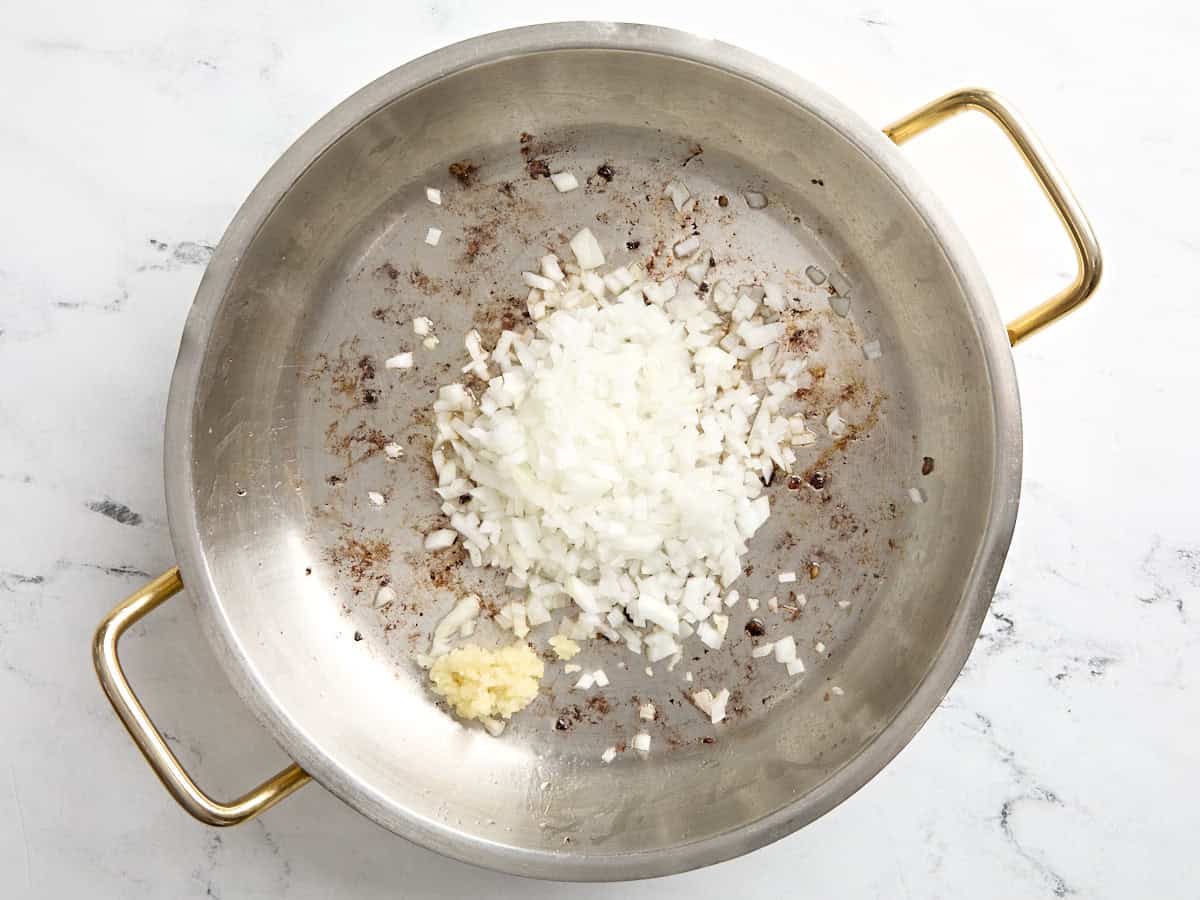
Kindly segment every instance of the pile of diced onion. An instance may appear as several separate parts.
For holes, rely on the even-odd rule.
[[[533,327],[503,332],[490,350],[473,330],[465,338],[470,361],[462,369],[480,381],[443,385],[435,402],[436,434],[433,462],[449,527],[427,536],[431,551],[460,541],[474,564],[502,568],[516,599],[503,606],[495,620],[520,638],[559,615],[555,632],[577,641],[602,635],[673,669],[693,634],[709,648],[721,648],[730,622],[726,613],[748,543],[771,513],[763,484],[796,462],[796,449],[816,441],[800,413],[784,406],[807,377],[804,359],[783,351],[788,303],[781,284],[733,286],[720,278],[719,267],[693,236],[674,246],[673,264],[656,279],[635,264],[608,269],[601,245],[586,227],[570,240],[573,262],[547,254],[534,272],[524,272]],[[725,696],[706,704],[723,709]]]

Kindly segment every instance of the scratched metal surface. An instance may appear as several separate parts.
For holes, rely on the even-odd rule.
[[[569,51],[513,56],[498,48],[496,60],[452,75],[454,55],[392,78],[432,82],[389,104],[359,98],[374,110],[309,166],[284,158],[279,197],[259,211],[254,231],[231,229],[196,303],[212,295],[175,383],[190,413],[190,447],[181,481],[192,487],[172,509],[175,533],[195,523],[194,550],[181,553],[185,575],[212,588],[197,602],[234,682],[290,751],[324,783],[383,824],[446,853],[527,874],[604,878],[602,860],[641,854],[628,873],[657,874],[704,862],[701,852],[729,856],[793,829],[841,799],[884,763],[933,707],[909,705],[933,668],[948,685],[983,613],[999,563],[990,531],[996,498],[997,435],[989,358],[996,340],[979,329],[994,315],[987,297],[971,297],[960,264],[889,173],[845,135],[859,126],[715,68],[647,52]],[[464,331],[478,327],[489,345],[503,327],[524,327],[520,272],[583,225],[593,228],[612,261],[670,266],[669,245],[694,229],[716,254],[719,276],[736,283],[769,278],[787,283],[792,351],[809,355],[812,384],[795,402],[822,438],[801,452],[793,480],[778,476],[771,485],[772,517],[754,539],[737,590],[758,599],[768,638],[794,634],[809,672],[792,679],[773,660],[751,660],[745,600],[734,608],[725,647],[709,652],[695,639],[674,673],[598,640],[576,662],[608,672],[611,686],[584,694],[549,660],[541,696],[496,740],[454,721],[427,691],[414,657],[458,595],[471,590],[498,604],[505,598],[497,573],[474,570],[456,550],[425,552],[421,537],[445,523],[432,490],[430,405],[440,384],[459,379]],[[714,728],[684,697],[690,687],[731,688],[731,718]],[[810,265],[839,276],[853,299],[850,317],[831,312],[828,289],[804,275]],[[654,740],[648,760],[628,752],[602,767],[599,754],[645,727]],[[682,178],[701,202],[687,220],[660,194],[671,178]],[[836,442],[823,432],[824,416],[836,405],[852,424],[851,439]],[[442,343],[433,352],[420,347],[410,323],[419,314],[431,318]],[[558,195],[541,164],[579,175],[583,189]],[[644,28],[618,37],[651,49],[682,37]],[[386,356],[413,349],[417,366],[404,374],[383,368]],[[751,58],[721,47],[746,74],[781,74]],[[401,599],[384,611],[371,602],[386,581]],[[638,720],[637,705],[650,700],[660,712],[652,724]],[[864,361],[861,343],[881,340],[883,359]],[[353,98],[321,139],[354,119]],[[387,460],[381,446],[394,439],[406,448],[401,460]],[[747,209],[746,190],[767,194],[767,209]],[[509,641],[486,622],[474,641]],[[443,189],[441,208],[425,200],[426,184]],[[429,226],[444,230],[437,248],[423,243]],[[776,583],[784,568],[800,572],[798,585]],[[529,637],[538,650],[553,631],[547,626]],[[916,485],[929,501],[915,506],[906,492]],[[367,501],[368,490],[386,495],[382,508]]]

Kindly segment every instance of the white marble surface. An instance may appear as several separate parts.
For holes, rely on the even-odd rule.
[[[0,37],[0,768],[0,895],[7,897],[518,897],[965,897],[1194,897],[1200,890],[1192,856],[1200,824],[1200,547],[1195,409],[1197,395],[1200,135],[1195,57],[1200,17],[1192,3],[1026,4],[644,3],[354,3],[189,3],[167,0],[153,4],[10,4]],[[1017,532],[991,615],[965,672],[925,729],[881,776],[815,826],[748,857],[662,882],[565,887],[489,874],[406,845],[312,786],[253,824],[219,833],[187,819],[155,782],[104,701],[91,670],[87,643],[96,621],[129,590],[172,564],[160,472],[161,426],[178,335],[210,247],[263,170],[309,123],[364,82],[418,54],[470,35],[536,19],[598,17],[655,21],[721,37],[791,65],[880,124],[953,86],[976,82],[1007,92],[1044,136],[1091,215],[1107,254],[1106,280],[1091,306],[1016,351],[1027,427],[1025,493]],[[971,238],[1006,312],[1016,312],[1064,281],[1072,260],[1051,216],[1004,144],[985,123],[961,121],[907,148]],[[130,672],[188,767],[217,792],[230,794],[283,759],[227,686],[184,603],[170,604],[127,641]],[[140,518],[125,525],[91,507],[109,499]]]

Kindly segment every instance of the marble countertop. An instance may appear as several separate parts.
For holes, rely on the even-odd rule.
[[[1184,2],[1125,5],[1115,14],[1101,4],[769,4],[558,3],[537,10],[513,2],[407,4],[366,0],[334,15],[328,3],[23,4],[8,11],[0,43],[0,566],[0,864],[6,897],[624,897],[1186,897],[1199,889],[1188,862],[1200,827],[1200,536],[1197,426],[1186,412],[1200,394],[1195,199],[1200,196],[1200,96],[1194,70],[1200,13]],[[990,616],[964,673],[917,739],[869,786],[809,828],[748,857],[660,882],[565,887],[501,876],[446,860],[392,836],[313,786],[253,823],[219,833],[187,818],[153,779],[103,698],[91,669],[88,640],[98,620],[125,594],[172,564],[160,469],[163,412],[180,329],[212,246],[261,173],[302,130],[356,87],[416,55],[473,34],[534,21],[534,17],[648,20],[720,37],[792,66],[880,125],[954,86],[975,82],[1005,92],[1026,114],[1066,172],[1101,236],[1108,271],[1093,303],[1016,350],[1026,429],[1025,488],[1018,528]],[[972,241],[1005,312],[1014,314],[1065,283],[1073,260],[1053,218],[1008,147],[985,122],[962,120],[906,148]],[[231,795],[284,760],[232,691],[200,636],[189,604],[174,603],[137,628],[125,651],[129,672],[188,768],[216,793]]]

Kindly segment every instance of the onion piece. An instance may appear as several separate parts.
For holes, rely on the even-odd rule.
[[[730,696],[730,691],[724,687],[713,698],[710,709],[710,721],[714,724],[718,724],[725,718],[726,710],[726,705]]]
[[[783,312],[786,308],[787,303],[784,293],[783,286],[776,283],[769,282],[764,287],[764,291],[763,304],[777,312]]]
[[[773,650],[775,661],[782,663],[789,663],[797,659],[797,651],[794,637],[788,635],[775,642]]]
[[[543,291],[554,291],[557,286],[556,282],[550,278],[544,276],[533,272],[526,271],[522,273],[522,279],[527,286]]]
[[[442,235],[442,230],[435,227],[429,227],[424,240],[425,243],[431,246],[437,246]]]
[[[831,437],[837,438],[846,434],[849,428],[848,423],[841,415],[839,410],[836,406],[828,415],[825,422],[826,428]]]
[[[849,298],[842,297],[832,294],[829,298],[829,304],[833,312],[837,315],[843,318],[847,317],[850,309],[850,302]]]
[[[548,254],[540,258],[540,271],[543,276],[549,279],[554,283],[560,283],[566,281],[566,276],[559,265],[559,261],[556,255],[552,254]]]
[[[685,258],[693,254],[699,249],[700,241],[698,237],[694,235],[674,244],[673,251],[676,258]]]
[[[451,529],[439,529],[427,535],[424,541],[424,549],[434,551],[447,548],[453,545],[458,536],[458,532]]]
[[[433,204],[438,205],[442,205],[442,195],[440,189],[429,187],[425,187],[425,193],[428,201]]]
[[[664,189],[664,195],[670,198],[677,212],[684,212],[690,210],[695,204],[687,187],[681,182],[673,180],[666,185]]]
[[[579,184],[575,174],[568,172],[560,172],[550,174],[550,179],[556,189],[561,193],[565,193],[578,188]]]
[[[569,245],[581,269],[586,270],[595,269],[605,263],[605,257],[598,241],[588,228],[583,228],[570,240]]]
[[[407,369],[412,368],[414,361],[413,352],[404,352],[395,355],[385,360],[385,369]]]
[[[396,591],[388,585],[383,585],[377,590],[373,603],[375,609],[383,609],[394,603],[397,599]]]
[[[480,611],[480,605],[478,595],[468,594],[460,599],[450,611],[438,624],[434,629],[429,656],[435,658],[444,654],[449,651],[450,647],[449,641],[464,625],[476,619]]]

